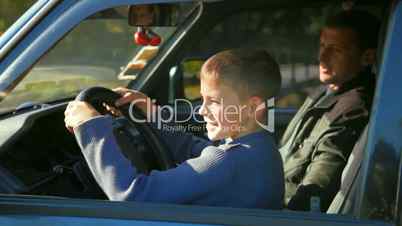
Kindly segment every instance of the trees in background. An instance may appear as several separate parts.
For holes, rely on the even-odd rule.
[[[35,1],[36,0],[0,0],[0,35],[25,12]]]

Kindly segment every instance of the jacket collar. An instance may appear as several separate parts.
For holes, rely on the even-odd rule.
[[[358,87],[363,87],[371,89],[374,89],[375,81],[375,75],[368,71],[369,70],[364,70],[357,76],[340,87],[340,89],[333,93],[329,95],[317,103],[318,100],[326,94],[327,89],[326,85],[321,87],[309,97],[312,99],[313,108],[326,109],[331,107],[347,92]]]

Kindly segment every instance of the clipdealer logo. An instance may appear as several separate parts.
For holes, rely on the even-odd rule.
[[[199,121],[199,117],[195,117],[202,105],[195,105],[187,99],[176,99],[173,104],[169,105],[159,106],[157,108],[153,108],[156,100],[148,101],[144,99],[139,99],[131,102],[129,109],[129,116],[134,122],[141,123],[147,122],[154,123],[158,129],[177,130],[185,131],[188,130],[194,130],[195,127],[189,128],[186,127],[181,124],[190,121],[198,123],[205,123],[204,119]],[[257,124],[262,128],[272,133],[275,131],[275,98],[270,98],[263,103],[257,106],[254,115]],[[220,110],[222,112],[220,120],[225,120],[229,122],[233,121],[232,115],[237,114],[239,118],[242,118],[243,111],[247,106],[228,105],[224,106],[223,103]],[[134,106],[138,105],[146,106],[147,114],[144,118],[139,118],[134,112]],[[178,116],[179,108],[183,108],[183,107],[190,110],[191,113],[185,118],[179,118]],[[259,120],[256,114],[260,111],[265,110],[266,108],[266,116],[265,120]],[[170,124],[170,127],[169,127],[165,124]]]
[[[267,100],[266,101],[266,102],[261,104],[257,106],[256,111],[255,113],[261,110],[266,109],[267,109],[267,115],[266,113],[267,119],[266,117],[266,122],[260,122],[255,116],[257,124],[264,129],[272,133],[274,133],[275,129],[275,98],[271,98]]]

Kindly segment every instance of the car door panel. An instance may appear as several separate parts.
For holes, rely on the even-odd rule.
[[[63,199],[58,200],[33,197],[22,197],[17,198],[13,197],[0,196],[0,222],[6,222],[11,225],[44,225],[50,221],[54,225],[97,225],[164,225],[168,226],[175,225],[262,225],[270,225],[285,226],[289,225],[308,226],[334,225],[341,226],[372,225],[385,226],[390,224],[377,221],[361,220],[345,216],[330,215],[310,212],[278,211],[274,211],[258,209],[247,209],[189,206],[166,204],[157,204],[130,202],[114,202],[87,200]]]

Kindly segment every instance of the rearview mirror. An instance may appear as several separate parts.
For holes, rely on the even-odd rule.
[[[129,7],[128,22],[130,26],[174,26],[178,24],[179,17],[181,13],[177,4],[145,4],[141,5],[133,5]]]

